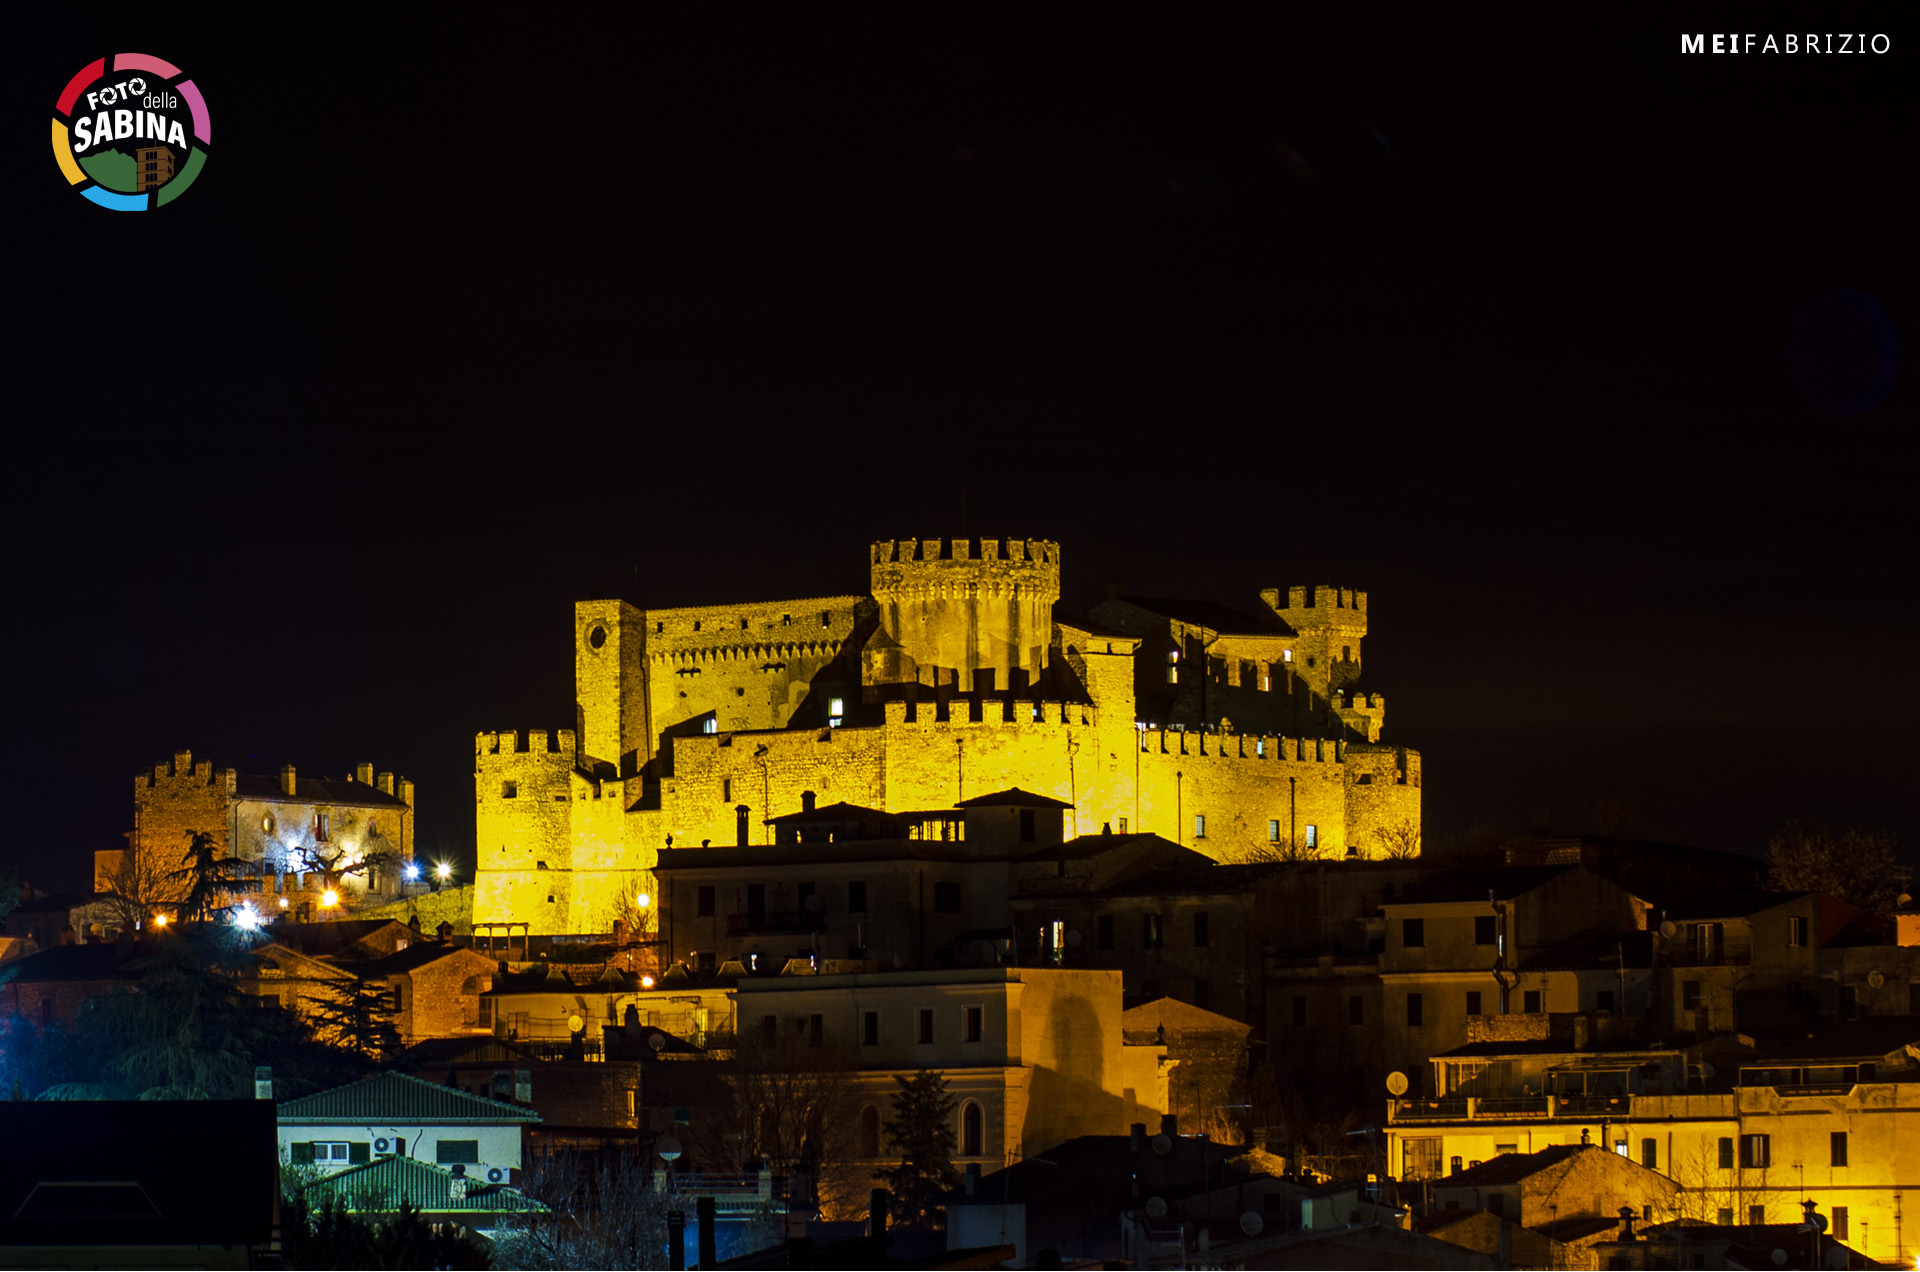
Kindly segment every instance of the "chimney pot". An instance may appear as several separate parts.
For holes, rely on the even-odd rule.
[[[816,792],[809,790],[801,792],[802,811],[809,813],[814,812],[816,807]]]
[[[1130,1151],[1137,1153],[1143,1150],[1146,1137],[1146,1125],[1143,1121],[1131,1124],[1130,1133]]]
[[[1161,1121],[1161,1132],[1171,1138],[1177,1138],[1179,1134],[1177,1114],[1169,1113],[1163,1115]]]
[[[296,795],[296,771],[295,766],[288,764],[283,764],[280,770],[280,783],[283,794],[290,797]]]

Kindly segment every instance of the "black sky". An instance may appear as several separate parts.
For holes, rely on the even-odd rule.
[[[1911,492],[1915,29],[1891,6],[1749,6],[1669,18],[1616,9],[1498,24],[1458,11],[1341,27],[1286,6],[1139,15],[738,9],[600,19],[514,8],[364,5],[267,18],[91,9],[10,17],[14,139],[6,513],[12,562],[11,817],[0,860],[51,886],[73,886],[131,822],[130,777],[181,747],[242,770],[340,774],[362,757],[419,782],[421,842],[470,856],[472,733],[571,722],[570,602],[597,592],[662,605],[862,591],[868,539],[985,533],[1060,539],[1068,604],[1090,603],[1116,575],[1132,590],[1251,604],[1259,587],[1329,581],[1371,591],[1368,685],[1389,698],[1388,738],[1423,749],[1430,837],[1472,828],[1583,830],[1601,796],[1631,802],[1645,835],[1749,851],[1790,815],[1892,828],[1914,846],[1915,578]],[[212,160],[192,191],[156,214],[114,215],[81,202],[58,177],[39,122],[74,68],[125,48],[173,59],[203,86],[216,124]],[[1885,31],[1887,57],[1685,57],[1681,31]]]

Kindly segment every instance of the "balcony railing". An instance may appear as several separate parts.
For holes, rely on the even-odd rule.
[[[1398,1123],[1434,1121],[1466,1121],[1535,1118],[1577,1118],[1585,1120],[1597,1115],[1623,1117],[1631,1113],[1631,1095],[1539,1095],[1398,1099],[1390,1103],[1389,1120]]]
[[[796,911],[768,911],[757,913],[731,914],[727,916],[727,931],[730,936],[762,934],[801,934],[825,931],[826,927],[824,914],[797,909]]]

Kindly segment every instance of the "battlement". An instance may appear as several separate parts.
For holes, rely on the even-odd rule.
[[[1056,542],[1040,540],[966,538],[947,540],[942,539],[878,541],[871,545],[870,563],[875,565],[939,561],[969,561],[1044,564],[1059,568],[1059,548]]]
[[[1291,615],[1299,612],[1310,621],[1316,618],[1322,623],[1337,621],[1364,621],[1367,608],[1367,592],[1324,585],[1310,587],[1270,588],[1261,590],[1262,600],[1271,608],[1292,620]],[[1343,610],[1353,612],[1345,616],[1338,613]],[[1283,595],[1286,603],[1281,605]]]
[[[237,775],[234,769],[220,770],[217,775],[210,761],[193,762],[191,750],[182,750],[174,753],[171,763],[155,765],[150,772],[144,771],[134,776],[136,792],[154,789],[161,782],[171,778],[189,778],[201,786],[222,786],[230,792],[236,789]]]
[[[476,735],[476,758],[530,754],[548,754],[563,757],[570,766],[577,754],[576,735],[573,729],[548,730],[535,728],[524,733],[518,730],[480,733]]]
[[[1221,758],[1320,764],[1339,764],[1345,760],[1345,748],[1337,739],[1211,732],[1148,728],[1139,731],[1140,749],[1145,754],[1211,756]]]
[[[1347,710],[1366,713],[1384,712],[1384,695],[1341,691],[1335,691],[1333,705],[1336,710]]]

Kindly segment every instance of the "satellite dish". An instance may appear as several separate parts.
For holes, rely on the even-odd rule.
[[[1244,1234],[1250,1237],[1259,1235],[1264,1227],[1264,1220],[1261,1213],[1250,1210],[1243,1213],[1239,1219],[1239,1225]]]
[[[1662,937],[1671,940],[1676,934],[1678,930],[1677,925],[1671,921],[1663,921],[1659,927],[1659,932]]]
[[[498,1166],[496,1166],[487,1171],[487,1182],[491,1184],[497,1184],[506,1176],[506,1172],[502,1171]]]
[[[1167,1205],[1163,1198],[1156,1196],[1148,1198],[1145,1207],[1146,1213],[1150,1218],[1157,1219],[1164,1218],[1167,1212]]]
[[[576,1014],[569,1016],[567,1023],[571,1032],[576,1033],[580,1033],[584,1028],[584,1021],[581,1016]]]
[[[655,1144],[655,1152],[664,1160],[670,1163],[679,1158],[683,1151],[681,1143],[674,1136],[666,1135],[659,1138]]]
[[[1703,1061],[1701,1065],[1701,1074],[1703,1078],[1710,1078],[1714,1076],[1716,1072],[1715,1066],[1709,1061]]]
[[[1812,1224],[1815,1230],[1822,1233],[1828,1229],[1828,1221],[1826,1217],[1816,1212],[1811,1217]]]
[[[666,1038],[664,1034],[656,1032],[651,1034],[648,1040],[648,1044],[652,1050],[658,1052],[664,1049],[666,1042]]]
[[[1391,1095],[1397,1097],[1405,1095],[1409,1088],[1409,1081],[1406,1075],[1399,1071],[1393,1071],[1386,1077],[1386,1086]]]
[[[823,908],[823,900],[818,893],[809,895],[804,899],[803,906],[808,912],[819,913]]]
[[[1885,983],[1885,976],[1880,970],[1875,970],[1870,972],[1867,978],[1868,984],[1873,988],[1877,989],[1883,987]]]
[[[1776,1248],[1771,1253],[1771,1261],[1777,1266],[1784,1266],[1787,1260],[1786,1252],[1782,1249]]]
[[[1154,1136],[1152,1146],[1155,1152],[1160,1155],[1168,1155],[1173,1149],[1173,1140],[1163,1132]]]
[[[1076,929],[1068,929],[1065,935],[1065,941],[1068,947],[1078,947],[1082,942],[1083,938],[1081,932]]]
[[[1903,892],[1897,897],[1897,905],[1904,906],[1910,904],[1913,898],[1910,894]]]

